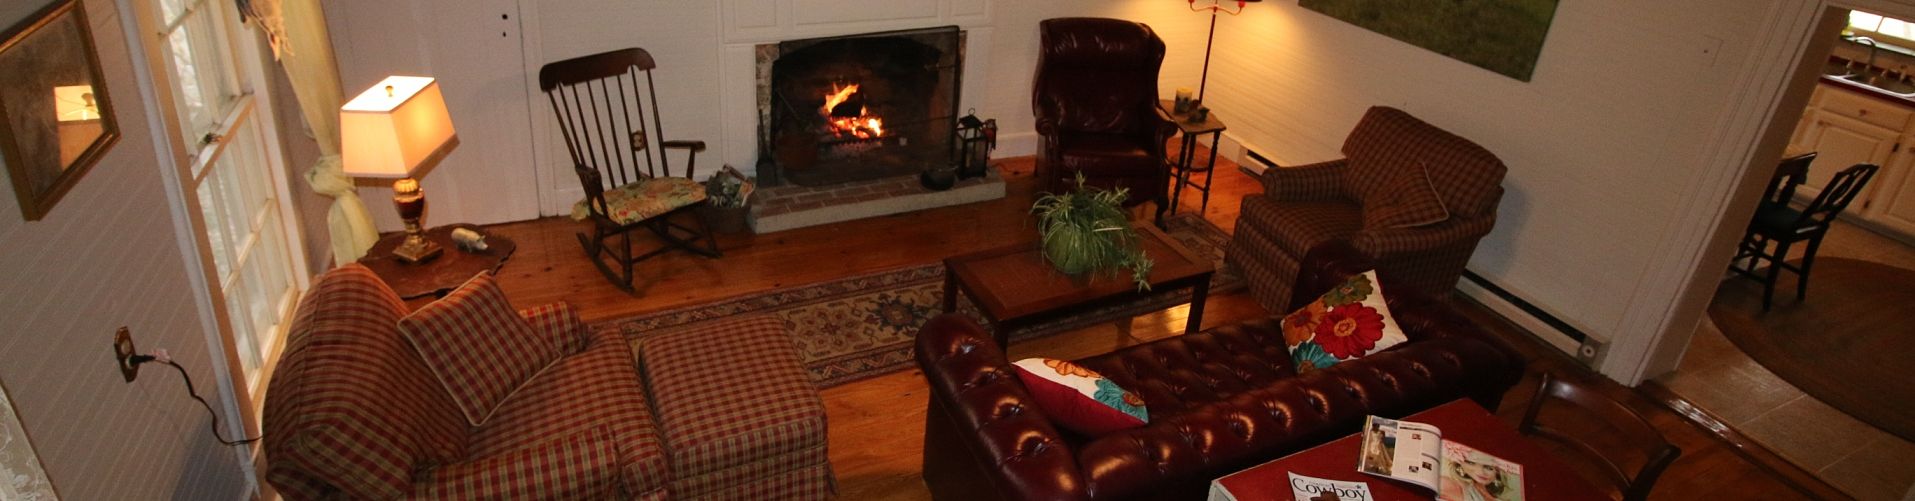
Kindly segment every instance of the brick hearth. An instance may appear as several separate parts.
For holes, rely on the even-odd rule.
[[[985,177],[961,180],[950,190],[934,191],[922,187],[916,175],[901,176],[822,187],[809,187],[792,185],[762,188],[753,195],[752,226],[760,234],[845,221],[997,199],[1005,197],[1005,183],[994,165]]]

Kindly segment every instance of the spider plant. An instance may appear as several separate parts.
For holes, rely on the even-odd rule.
[[[1043,193],[1032,206],[1031,212],[1037,216],[1043,255],[1060,272],[1072,275],[1100,272],[1114,275],[1121,270],[1129,270],[1139,290],[1149,290],[1148,276],[1153,264],[1138,245],[1138,237],[1121,206],[1128,196],[1128,189],[1105,190],[1084,185],[1082,174],[1076,177],[1076,189],[1062,194]]]

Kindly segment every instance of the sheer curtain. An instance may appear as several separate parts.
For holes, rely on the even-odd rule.
[[[355,262],[376,242],[378,235],[365,205],[357,195],[352,178],[343,173],[340,161],[339,109],[343,103],[343,95],[329,35],[320,0],[240,0],[240,7],[270,38],[275,52],[288,76],[306,121],[320,149],[321,159],[306,173],[307,180],[313,191],[334,199],[327,217],[331,246],[336,264]]]

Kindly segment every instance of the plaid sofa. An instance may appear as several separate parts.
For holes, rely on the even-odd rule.
[[[1245,274],[1252,296],[1269,311],[1289,312],[1290,292],[1304,257],[1317,247],[1332,242],[1352,247],[1376,263],[1380,278],[1397,290],[1409,290],[1439,298],[1448,297],[1479,242],[1494,226],[1506,167],[1496,156],[1475,143],[1434,126],[1397,109],[1379,106],[1369,109],[1341,148],[1346,158],[1308,165],[1267,169],[1260,179],[1265,192],[1245,197],[1237,227],[1226,253],[1226,260]],[[1366,211],[1399,194],[1401,176],[1418,170],[1427,175],[1427,185],[1436,195],[1446,216],[1439,222],[1408,227],[1369,226]]]
[[[510,396],[486,422],[472,427],[396,326],[408,309],[372,272],[355,263],[323,274],[299,306],[281,361],[269,384],[263,423],[268,482],[286,499],[759,499],[824,499],[836,489],[825,451],[824,409],[780,323],[768,318],[739,318],[705,331],[660,337],[647,352],[661,360],[642,372],[627,339],[614,332],[591,333],[567,305],[554,304],[520,312],[563,356]],[[758,394],[731,398],[709,393],[727,387],[754,387]]]

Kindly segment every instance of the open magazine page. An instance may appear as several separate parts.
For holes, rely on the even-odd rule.
[[[1440,467],[1441,433],[1436,427],[1426,424],[1370,416],[1364,425],[1357,469],[1362,472],[1404,481],[1434,490],[1438,485]]]
[[[1459,443],[1442,443],[1443,457],[1437,499],[1441,501],[1523,501],[1523,475],[1521,465],[1491,455]]]

